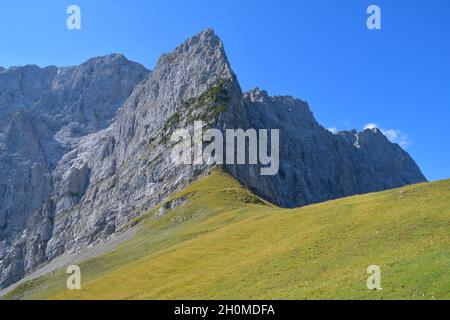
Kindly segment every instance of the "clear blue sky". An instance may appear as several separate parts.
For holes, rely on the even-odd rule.
[[[360,130],[368,123],[375,123],[385,130],[398,130],[397,136],[411,143],[407,149],[430,180],[450,178],[450,1],[446,0],[359,0],[263,1],[243,0],[239,1],[103,0],[3,0],[0,4],[0,66],[32,64],[61,66],[78,64],[91,57],[112,53],[122,53],[152,69],[161,53],[170,51],[185,39],[211,26],[223,40],[230,60],[244,90],[257,86],[267,90],[272,94],[290,94],[308,101],[317,118],[324,126],[341,130],[353,128]],[[82,12],[82,30],[72,32],[66,28],[66,8],[72,4],[80,5]],[[369,31],[366,27],[366,9],[371,4],[378,4],[382,11],[382,31]]]

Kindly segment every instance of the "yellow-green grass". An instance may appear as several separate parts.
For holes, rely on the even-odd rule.
[[[108,254],[81,263],[82,290],[66,290],[66,273],[62,270],[22,285],[5,298],[50,299],[450,299],[450,180],[416,185],[389,191],[352,197],[292,210],[280,209],[261,200],[243,188],[227,174],[216,170],[169,200],[186,199],[184,203],[159,219],[154,217],[160,207],[151,211],[139,221],[139,229],[135,237]],[[376,264],[381,268],[382,291],[367,289],[367,267]]]

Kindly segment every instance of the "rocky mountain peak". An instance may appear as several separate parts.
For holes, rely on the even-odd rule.
[[[268,100],[269,99],[269,95],[268,92],[257,87],[254,88],[244,94],[244,98],[249,100],[252,102],[261,102],[261,103]]]
[[[112,53],[102,56],[95,57],[93,58],[88,60],[84,63],[88,63],[90,61],[99,61],[110,62],[110,63],[115,61],[123,63],[129,63],[130,61],[125,56],[125,55],[118,53]]]
[[[222,41],[217,37],[212,29],[208,29],[187,40],[170,53],[162,55],[150,77],[145,85],[145,89],[148,93],[148,98],[155,100],[163,100],[186,99],[194,97],[205,91],[220,79],[231,79],[235,77],[227,58]]]
[[[224,62],[229,63],[225,53],[224,46],[220,38],[214,33],[213,29],[210,28],[205,30],[194,36],[188,39],[180,45],[175,48],[173,52],[167,54],[163,54],[161,57],[160,62],[164,62],[169,61],[179,55],[188,54],[190,55],[195,54],[202,56],[207,55],[212,56],[218,60],[224,60]]]
[[[183,51],[189,50],[194,47],[199,47],[208,48],[214,50],[217,48],[223,50],[223,44],[220,38],[217,36],[212,28],[209,28],[193,36],[180,45],[175,49],[174,53],[178,53],[180,50]]]
[[[79,69],[83,69],[90,68],[91,71],[94,72],[97,70],[101,70],[105,66],[109,67],[120,66],[135,65],[139,65],[142,69],[147,71],[145,67],[135,62],[132,62],[126,58],[123,54],[115,54],[110,54],[103,56],[95,57],[88,60],[79,66],[75,68]]]

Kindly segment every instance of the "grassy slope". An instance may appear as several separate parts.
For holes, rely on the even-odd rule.
[[[80,263],[82,274],[82,291],[69,291],[65,289],[66,276],[63,270],[23,285],[10,294],[7,298],[94,299],[346,299],[389,299],[398,298],[435,299],[450,298],[450,181],[422,184],[385,192],[358,196],[292,210],[279,209],[263,202],[245,190],[228,175],[215,171],[172,198],[188,197],[188,201],[158,220],[153,218],[157,208],[140,221],[141,227],[136,237],[107,255]],[[367,267],[374,264],[381,266],[383,291],[371,291],[366,288]]]

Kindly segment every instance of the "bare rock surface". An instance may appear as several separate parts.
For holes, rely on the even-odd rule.
[[[53,66],[42,68],[36,66],[14,67],[0,71],[0,286],[4,286],[18,280],[26,273],[47,260],[46,251],[47,242],[52,236],[56,204],[53,200],[53,193],[62,191],[56,189],[53,174],[58,163],[66,153],[76,148],[84,136],[106,128],[114,121],[118,109],[129,96],[135,86],[148,75],[148,71],[141,65],[127,60],[124,56],[114,54],[104,57],[94,58],[79,66],[58,68]],[[75,199],[83,193],[89,182],[89,168],[81,167],[79,171],[74,171],[69,178],[66,191]]]

